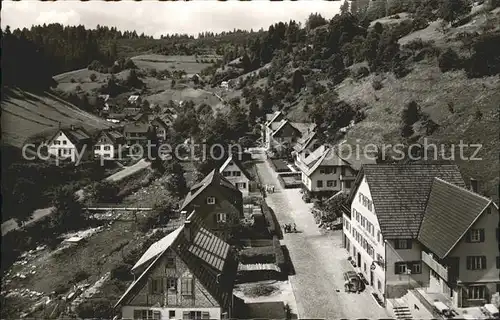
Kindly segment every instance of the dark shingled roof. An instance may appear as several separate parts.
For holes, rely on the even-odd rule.
[[[418,235],[423,216],[434,178],[440,178],[461,187],[465,187],[465,183],[457,166],[449,163],[435,163],[415,164],[369,164],[363,166],[356,180],[356,189],[364,175],[367,181],[382,234],[385,239],[416,239]],[[355,193],[354,189],[351,195],[351,202]]]
[[[236,260],[235,255],[228,244],[201,226],[200,220],[194,212],[187,218],[190,222],[189,226],[183,225],[167,236],[151,246],[158,254],[145,260],[154,259],[144,272],[132,283],[124,294],[116,304],[115,308],[126,303],[132,299],[133,295],[139,291],[144,285],[148,278],[147,276],[164,254],[170,249],[174,251],[203,286],[217,301],[220,306],[226,309],[230,307],[234,282],[236,277],[238,264]],[[191,240],[186,236],[185,228],[190,228]]]
[[[195,199],[210,185],[218,185],[234,192],[241,193],[235,186],[219,173],[220,170],[214,169],[200,182],[192,186],[189,191],[185,198],[180,210],[183,210]]]
[[[484,210],[487,206],[491,204],[491,200],[465,189],[449,183],[436,177],[433,183],[418,237],[418,240],[428,248],[441,259],[445,258],[455,245],[464,235]]]

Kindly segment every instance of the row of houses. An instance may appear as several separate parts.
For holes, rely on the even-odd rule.
[[[86,160],[94,158],[102,158],[108,160],[120,159],[120,151],[125,152],[128,147],[136,143],[145,143],[150,136],[150,133],[153,129],[159,141],[166,140],[169,126],[165,121],[158,117],[152,117],[146,114],[139,113],[135,116],[132,122],[119,127],[113,127],[99,131],[95,134],[92,134],[82,127],[72,125],[68,127],[59,128],[53,136],[49,138],[47,143],[48,149],[48,153],[60,159],[66,159],[75,163],[81,154],[80,159]]]
[[[280,111],[269,115],[263,128],[262,139],[267,150],[284,144],[292,144],[294,164],[300,171],[303,189],[313,197],[329,197],[343,193],[350,195],[343,217],[343,244],[354,264],[365,277],[375,293],[384,300],[401,298],[412,289],[418,288],[443,295],[453,307],[466,307],[488,304],[493,294],[500,291],[500,255],[499,236],[500,216],[497,204],[477,192],[477,181],[472,180],[468,189],[457,166],[450,163],[412,164],[377,164],[374,155],[351,154],[343,155],[340,146],[326,146],[319,142],[317,133],[314,129],[299,133]]]
[[[362,166],[350,194],[349,206],[343,215],[343,244],[355,264],[364,275],[377,294],[385,299],[401,298],[411,289],[420,288],[443,295],[452,306],[459,308],[488,304],[493,294],[500,291],[499,213],[497,204],[478,193],[476,181],[472,180],[471,187],[467,188],[458,167],[453,164],[374,164]]]
[[[252,182],[237,158],[229,157],[220,168],[214,169],[201,181],[191,187],[180,207],[181,213],[185,220],[183,225],[154,244],[147,250],[132,268],[135,279],[114,307],[119,308],[123,319],[227,319],[234,318],[235,305],[243,302],[232,294],[238,268],[235,252],[227,242],[231,235],[231,230],[238,226],[243,218],[243,194],[248,194],[248,185]]]

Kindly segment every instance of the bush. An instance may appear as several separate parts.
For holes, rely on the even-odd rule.
[[[447,50],[440,55],[438,59],[438,63],[439,67],[442,72],[447,72],[453,70],[457,70],[461,68],[462,67],[462,63],[460,58],[456,52],[453,49],[449,48]]]
[[[79,318],[90,319],[88,318],[113,319],[113,303],[111,300],[104,298],[99,298],[95,299],[91,299],[90,301],[86,301],[77,306],[75,310]]]
[[[383,88],[382,81],[379,77],[375,77],[375,79],[374,77],[371,83],[372,84],[372,88],[376,91],[377,91]]]
[[[80,270],[74,275],[73,280],[76,283],[78,283],[89,278],[90,276],[90,274],[84,270]]]
[[[275,259],[275,264],[283,270],[285,266],[286,262],[285,256],[279,240],[277,236],[274,236],[273,239],[273,244]]]
[[[132,267],[131,265],[124,263],[119,265],[118,265],[111,270],[110,274],[110,278],[112,279],[116,279],[122,281],[126,281],[133,280],[133,276],[130,271]]]
[[[90,79],[93,83],[97,78],[97,77],[95,73],[93,73],[90,75]]]

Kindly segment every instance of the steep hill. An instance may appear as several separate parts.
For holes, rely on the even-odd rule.
[[[80,125],[92,132],[104,128],[109,127],[109,123],[102,119],[86,112],[48,92],[41,93],[33,93],[19,89],[7,90],[1,102],[2,116],[1,124],[2,126],[2,140],[3,144],[9,145],[20,148],[27,139],[39,136],[48,136],[60,126],[76,125]]]

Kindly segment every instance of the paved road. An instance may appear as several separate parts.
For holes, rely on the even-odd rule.
[[[347,253],[342,247],[340,230],[326,235],[322,234],[315,223],[312,215],[309,211],[312,205],[304,202],[298,189],[284,189],[279,185],[276,174],[266,161],[257,163],[257,170],[263,184],[271,184],[276,187],[275,192],[266,198],[268,205],[275,211],[277,218],[281,225],[285,223],[296,223],[298,230],[302,233],[285,234],[283,242],[289,250],[296,274],[290,278],[297,303],[298,314],[299,318],[348,319],[365,318],[369,319],[384,318],[390,318],[389,314],[375,302],[368,290],[360,294],[345,293],[343,286],[343,272],[353,270],[347,259]]]
[[[143,159],[131,166],[127,167],[108,177],[105,179],[107,180],[115,182],[146,168],[150,166],[150,162],[147,162]],[[50,214],[53,208],[52,206],[48,208],[38,209],[34,211],[31,219],[25,225],[33,223]],[[10,219],[1,224],[1,232],[2,236],[11,231],[19,228],[17,224],[14,219]],[[81,201],[83,198],[83,191],[82,189],[75,192],[75,194]]]

